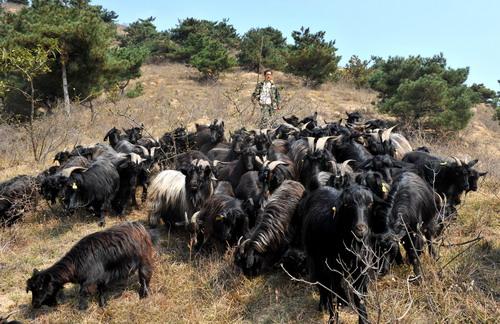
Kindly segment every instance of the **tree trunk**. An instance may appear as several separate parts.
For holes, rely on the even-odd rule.
[[[68,86],[66,71],[66,61],[64,57],[62,59],[61,57],[62,77],[63,88],[64,100],[64,108],[67,115],[69,116],[71,112],[70,101],[69,99]]]
[[[33,80],[30,79],[31,92],[30,95],[31,106],[29,124],[29,133],[32,146],[33,153],[35,161],[37,162],[39,161],[37,153],[37,145],[36,140],[34,134],[33,124],[35,105],[35,98]]]

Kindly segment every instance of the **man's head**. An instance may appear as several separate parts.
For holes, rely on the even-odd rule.
[[[272,80],[272,70],[268,70],[270,69],[264,71],[265,80],[268,81]]]

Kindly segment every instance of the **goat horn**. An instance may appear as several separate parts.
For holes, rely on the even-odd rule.
[[[307,137],[308,144],[309,146],[309,148],[312,152],[314,149],[314,144],[315,138],[313,137]]]
[[[341,175],[344,176],[347,170],[348,164],[350,162],[355,161],[354,159],[351,159],[344,161],[341,166],[340,171],[341,171]]]
[[[194,213],[191,218],[191,224],[195,224],[197,220],[198,214],[199,216],[200,211],[198,211]]]
[[[263,165],[264,163],[263,158],[262,160],[260,156],[255,156],[255,160],[260,164]]]
[[[87,169],[88,168],[80,167],[68,167],[70,168],[66,168],[61,171],[61,175],[65,177],[70,177],[73,172],[77,170],[83,170],[82,172],[86,171]]]
[[[462,164],[461,160],[454,156],[451,156],[451,158],[455,160],[455,162],[459,165],[457,166],[462,166]]]
[[[273,161],[269,163],[269,168],[271,171],[275,169],[278,165],[287,165],[289,164],[283,161]]]
[[[307,128],[307,126],[312,122],[307,122],[309,123],[306,123],[300,127],[300,130],[303,130]]]
[[[387,141],[390,139],[390,135],[392,131],[397,125],[394,125],[394,126],[388,129],[384,130],[381,136],[382,142]]]
[[[323,137],[319,138],[316,144],[316,151],[323,150],[326,144],[329,139],[333,139],[335,137],[333,136],[325,136],[327,137]]]
[[[248,242],[251,240],[249,239],[247,239],[242,242],[240,243],[242,244],[238,244],[238,247],[242,247],[243,246]],[[242,236],[240,239],[243,238]]]
[[[332,166],[333,173],[336,174],[337,172],[337,163],[335,161],[329,160],[331,161],[328,161]]]

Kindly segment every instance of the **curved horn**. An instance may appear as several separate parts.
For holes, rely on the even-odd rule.
[[[454,156],[451,156],[452,159],[456,161],[454,162],[456,162],[458,166],[462,166],[462,164],[461,160]]]
[[[80,167],[71,167],[64,169],[61,171],[61,175],[65,177],[70,177],[73,172],[77,170],[83,170],[82,172],[86,171],[87,169],[88,168]]]
[[[300,130],[303,130],[307,128],[307,126],[312,122],[308,122],[308,123],[303,124],[305,125],[300,126]]]
[[[243,238],[243,236],[240,236],[239,240],[238,238],[237,246],[239,246],[241,242],[241,241]]]
[[[268,166],[271,171],[275,169],[278,165],[287,165],[289,164],[283,161],[273,161],[271,162],[270,162]]]
[[[325,136],[327,137],[323,137],[319,138],[316,144],[316,151],[323,150],[328,140],[334,138],[334,136]]]
[[[262,165],[264,164],[264,160],[259,156],[257,155],[256,154],[255,159],[257,162],[258,163]]]
[[[349,160],[344,161],[341,166],[340,171],[342,176],[345,176],[345,174],[348,169],[347,170],[348,166],[348,163],[356,160],[352,159],[349,159]]]
[[[249,239],[247,239],[242,242],[240,243],[242,244],[238,244],[238,247],[242,247],[243,246],[248,242],[251,240]],[[244,237],[242,235],[242,237],[240,239]]]
[[[338,169],[337,164],[335,161],[329,160],[331,161],[328,161],[332,166],[333,173],[336,174],[337,174]]]
[[[397,125],[394,125],[394,126],[388,129],[384,130],[381,136],[382,142],[387,141],[390,139],[390,135],[392,131]]]
[[[195,212],[192,216],[190,221],[192,223],[190,224],[195,224],[197,220],[198,214],[199,216],[200,211]]]

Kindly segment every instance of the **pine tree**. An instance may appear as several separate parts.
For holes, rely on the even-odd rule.
[[[311,33],[309,28],[301,27],[301,30],[292,32],[292,36],[295,45],[291,46],[287,60],[287,69],[288,71],[305,79],[306,85],[317,86],[334,77],[337,70],[337,66],[341,57],[336,55],[337,50],[334,46],[335,42],[331,41],[327,42],[324,38],[325,34],[324,30],[316,33]]]
[[[70,99],[94,97],[110,84],[109,80],[127,80],[137,75],[139,69],[126,70],[131,66],[136,66],[138,62],[116,66],[112,43],[116,38],[116,25],[107,21],[116,16],[98,6],[91,6],[87,0],[33,0],[31,6],[14,15],[0,15],[0,46],[7,48],[18,46],[30,49],[38,47],[58,49],[56,58],[50,67],[51,71],[34,79],[35,85],[41,95],[46,99],[65,98],[65,110],[69,114],[69,103]],[[114,71],[115,75],[111,75],[109,71]],[[139,55],[143,51],[138,49]]]
[[[253,28],[243,35],[240,46],[240,51],[238,55],[238,61],[240,65],[252,70],[259,70],[259,63],[263,66],[276,70],[284,70],[286,65],[286,52],[287,48],[285,39],[280,31],[271,27],[267,27],[265,28]]]

